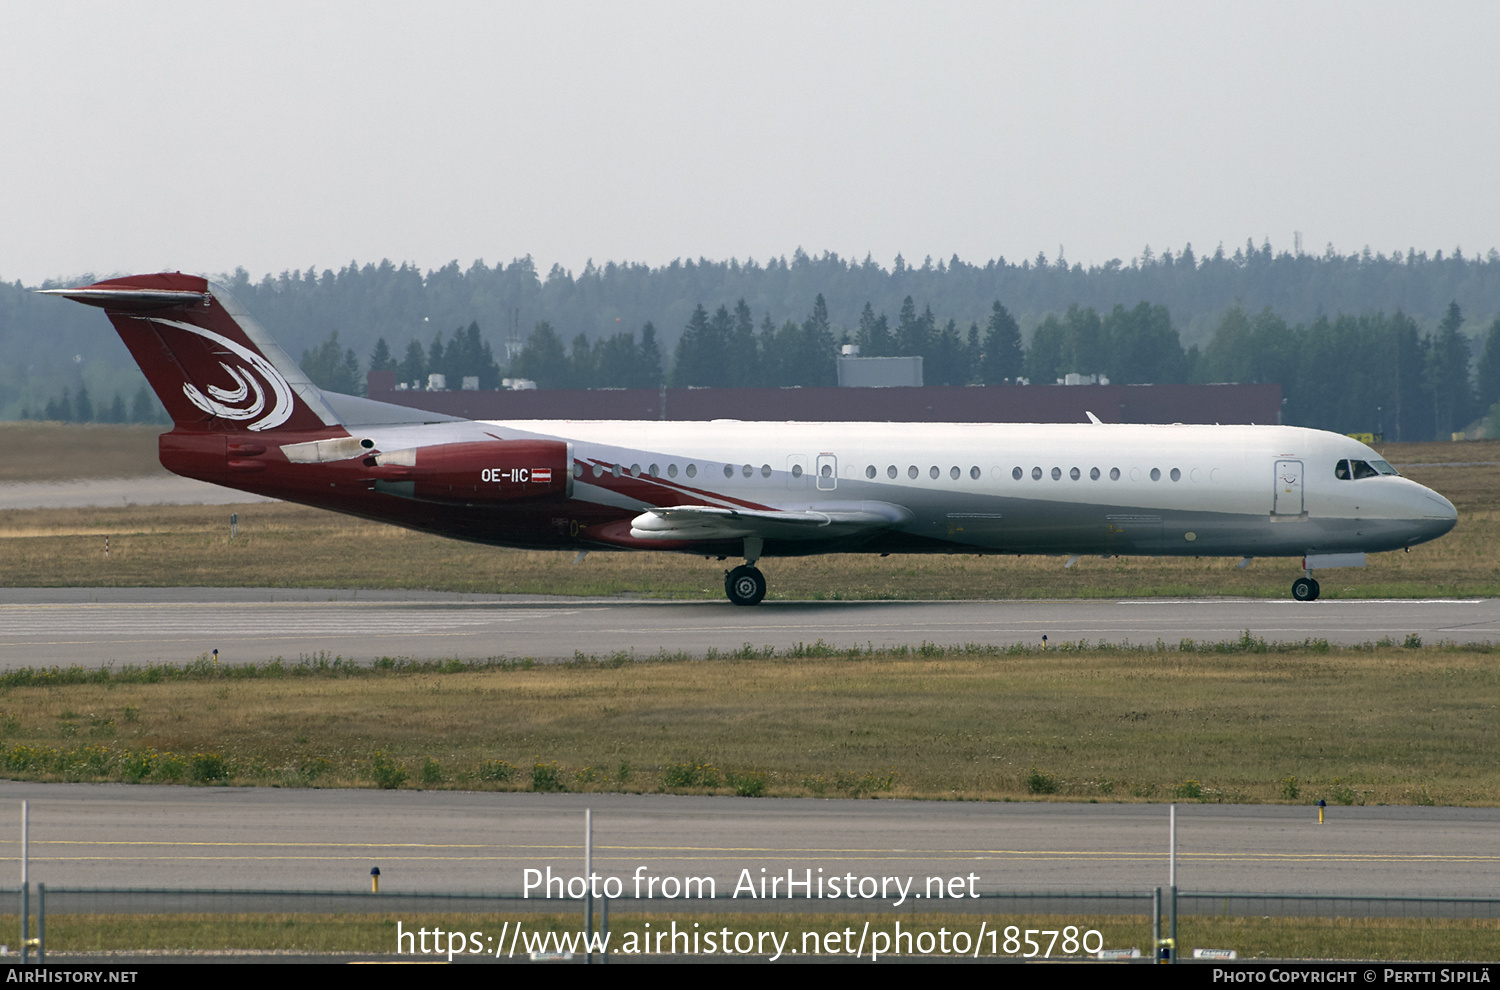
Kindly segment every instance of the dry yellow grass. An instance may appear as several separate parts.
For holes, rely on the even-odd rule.
[[[1500,657],[1488,650],[1406,648],[1265,650],[1249,643],[1232,651],[1071,649],[1041,651],[926,647],[917,651],[852,655],[813,648],[779,658],[751,648],[732,658],[496,668],[447,673],[385,671],[249,677],[221,669],[164,684],[117,676],[98,683],[62,684],[7,675],[0,690],[0,773],[46,779],[192,779],[194,753],[215,755],[214,774],[249,783],[370,785],[382,781],[381,760],[407,785],[596,790],[748,790],[782,795],[884,793],[917,797],[1098,799],[1499,804]],[[165,762],[136,765],[129,760],[152,753]]]
[[[6,483],[142,476],[167,473],[157,460],[157,438],[163,430],[160,426],[13,422],[0,423],[0,484]]]

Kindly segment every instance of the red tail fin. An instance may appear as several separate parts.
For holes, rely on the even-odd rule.
[[[339,420],[318,390],[273,339],[223,290],[198,277],[173,272],[106,280],[86,287],[45,291],[104,309],[178,428],[234,432],[313,431],[338,426]]]

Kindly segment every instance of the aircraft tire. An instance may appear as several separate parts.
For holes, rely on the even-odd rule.
[[[1318,582],[1313,579],[1304,577],[1296,580],[1292,587],[1292,597],[1298,601],[1315,601],[1319,597],[1320,589]]]
[[[767,584],[765,577],[756,567],[749,565],[741,565],[727,572],[725,579],[725,590],[730,603],[742,606],[751,606],[760,603],[766,594]]]

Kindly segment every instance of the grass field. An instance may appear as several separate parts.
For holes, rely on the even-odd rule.
[[[711,659],[608,657],[562,665],[531,665],[527,661],[379,663],[372,669],[335,662],[82,671],[13,671],[0,677],[0,773],[16,778],[301,785],[991,799],[1158,800],[1355,804],[1394,803],[1489,805],[1500,803],[1500,761],[1496,761],[1500,668],[1493,651],[1393,644],[1338,650],[1319,644],[1276,648],[1245,637],[1239,642],[1134,649],[942,647],[890,652],[832,651],[818,644],[777,654],[758,647]]]
[[[129,951],[198,952],[242,951],[336,953],[395,953],[398,921],[404,933],[429,929],[479,934],[488,952],[487,938],[506,936],[518,923],[533,940],[551,932],[576,933],[582,925],[582,911],[547,915],[499,914],[429,915],[400,914],[134,915],[55,915],[47,921],[47,947],[52,953]],[[1243,959],[1483,960],[1492,958],[1500,927],[1494,920],[1326,919],[1305,917],[1185,918],[1179,919],[1179,943],[1187,954],[1195,947],[1234,948]],[[868,920],[871,931],[893,935],[897,921],[913,944],[939,943],[944,928],[950,947],[955,933],[964,933],[968,945],[979,932],[978,915],[691,914],[611,914],[611,946],[647,945],[646,937],[677,922],[680,930],[730,933],[775,931],[791,935],[785,944],[801,955],[811,951],[812,939],[852,927],[857,937]],[[1150,916],[983,916],[989,932],[998,932],[1001,952],[992,953],[988,936],[979,949],[979,956],[1003,955],[1004,928],[1097,930],[1105,948],[1139,948],[1150,957]],[[0,916],[0,930],[18,931],[19,915]],[[517,941],[517,955],[525,956],[525,935]],[[1062,955],[1060,937],[1053,945],[1053,958]],[[473,947],[468,937],[454,946]]]
[[[49,422],[0,422],[0,484],[26,482],[135,477],[167,473],[157,460],[157,438],[165,427],[140,425],[86,425]]]

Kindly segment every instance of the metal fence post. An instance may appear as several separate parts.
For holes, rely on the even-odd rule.
[[[38,899],[37,940],[38,944],[37,959],[39,964],[45,964],[45,882],[38,882]]]
[[[1170,888],[1168,911],[1169,915],[1169,961],[1175,965],[1178,960],[1178,887],[1174,884]]]
[[[585,952],[587,964],[593,964],[593,903],[592,864],[592,809],[585,809],[585,878],[588,885],[585,896],[585,923],[586,933]]]
[[[21,862],[22,886],[20,898],[21,916],[21,961],[24,966],[29,960],[29,873],[28,836],[29,802],[23,799],[22,804],[21,843]]]
[[[1158,886],[1153,888],[1152,905],[1152,952],[1154,960],[1161,961],[1161,924],[1162,888]]]

